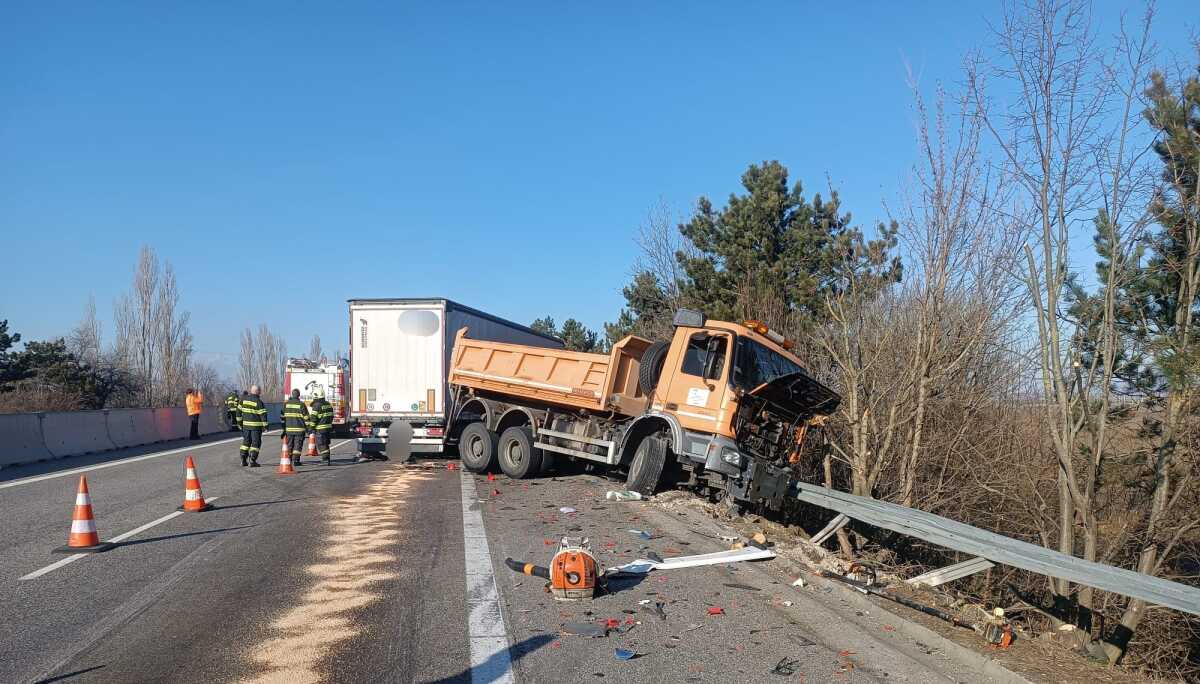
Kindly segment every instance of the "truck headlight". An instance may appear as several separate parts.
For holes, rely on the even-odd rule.
[[[737,451],[733,449],[724,449],[721,457],[723,461],[732,465],[740,467],[742,460],[741,454]]]

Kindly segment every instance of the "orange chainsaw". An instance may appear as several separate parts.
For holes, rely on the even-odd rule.
[[[505,563],[510,569],[527,575],[540,577],[549,580],[548,587],[550,592],[556,600],[592,599],[594,595],[600,573],[597,561],[590,551],[588,539],[563,537],[559,549],[551,560],[549,568],[528,563],[522,563],[506,557]]]

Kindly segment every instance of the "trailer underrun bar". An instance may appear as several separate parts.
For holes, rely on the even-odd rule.
[[[792,482],[791,495],[802,501],[830,510],[871,525],[921,539],[937,545],[967,553],[992,562],[1022,569],[1043,575],[1062,579],[1200,616],[1200,589],[1133,571],[1084,560],[1030,543],[1010,538],[930,513],[801,482]]]

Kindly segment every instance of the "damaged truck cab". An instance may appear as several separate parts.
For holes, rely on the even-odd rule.
[[[760,322],[732,323],[706,320],[698,311],[679,310],[671,341],[652,342],[632,335],[618,342],[608,355],[471,340],[467,329],[456,337],[449,379],[454,397],[450,434],[458,439],[463,466],[478,472],[497,465],[511,477],[526,477],[549,469],[557,458],[591,461],[626,470],[629,488],[647,494],[662,486],[682,485],[726,496],[737,503],[774,503],[786,492],[792,466],[796,463],[810,425],[820,424],[839,402],[838,396],[810,376],[791,352],[789,342]]]

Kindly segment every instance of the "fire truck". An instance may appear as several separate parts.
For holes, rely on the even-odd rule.
[[[335,362],[316,362],[303,358],[289,358],[285,367],[284,388],[285,397],[290,396],[292,389],[299,389],[301,401],[307,405],[311,404],[316,389],[322,388],[326,399],[334,410],[333,427],[335,434],[344,434],[348,432],[348,417],[347,392],[350,381],[349,361],[345,359],[339,359]]]

